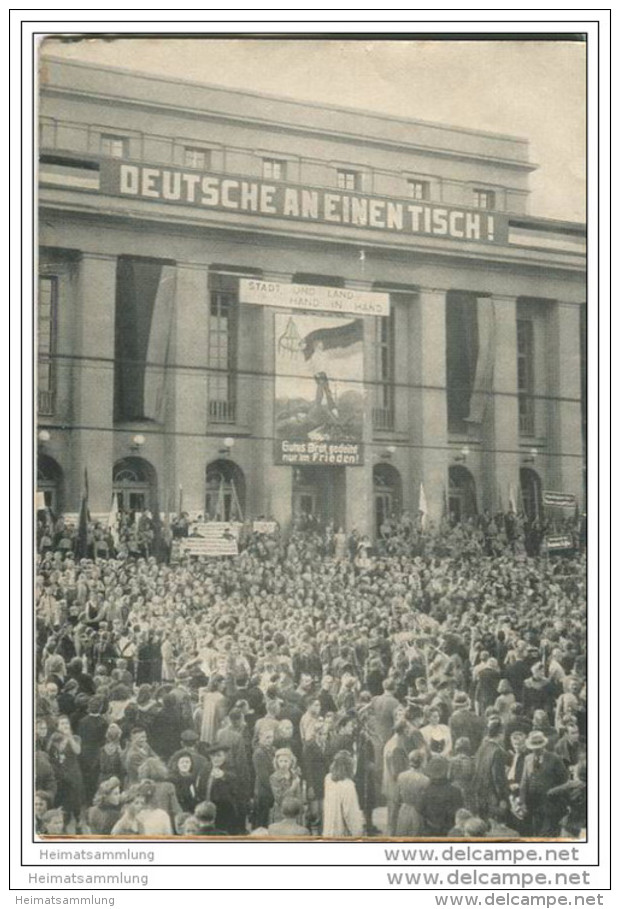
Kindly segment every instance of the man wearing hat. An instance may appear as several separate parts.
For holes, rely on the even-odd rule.
[[[485,723],[483,718],[475,714],[471,707],[469,698],[465,692],[456,691],[452,703],[453,711],[449,723],[452,741],[456,742],[459,738],[466,737],[470,740],[472,754],[477,751],[482,741],[485,730]]]
[[[519,797],[528,828],[527,833],[532,836],[540,836],[557,835],[558,831],[555,826],[547,801],[548,791],[567,782],[568,774],[563,761],[558,755],[546,750],[548,741],[543,732],[534,729],[527,737],[526,746],[530,752],[525,759]]]

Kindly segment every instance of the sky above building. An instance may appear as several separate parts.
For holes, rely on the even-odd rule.
[[[585,221],[586,125],[586,43],[566,41],[429,41],[220,39],[124,38],[111,41],[95,38],[69,44],[47,38],[41,54],[230,87],[281,95],[300,100],[334,104],[456,126],[521,136],[530,140],[530,158],[539,168],[531,175],[529,211],[533,215],[566,220]]]

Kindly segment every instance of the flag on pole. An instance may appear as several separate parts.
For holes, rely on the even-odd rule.
[[[113,493],[112,496],[111,508],[108,517],[108,529],[113,541],[114,547],[118,548],[119,541],[118,522],[119,511],[118,504],[118,498],[117,493]]]
[[[509,486],[509,511],[516,515],[517,511],[516,496],[514,487],[512,483]]]
[[[87,468],[84,468],[84,482],[79,519],[76,543],[76,558],[80,559],[88,557],[88,524],[89,520],[88,503],[88,497],[89,493]]]
[[[420,525],[423,530],[426,525],[427,516],[428,512],[427,503],[423,483],[420,483],[419,499],[419,503],[418,510],[420,517]]]

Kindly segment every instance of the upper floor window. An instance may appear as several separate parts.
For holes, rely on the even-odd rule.
[[[236,371],[237,367],[237,342],[238,278],[213,272],[209,278],[209,331],[208,335],[209,397],[209,420],[214,423],[234,423],[236,419],[237,387]]]
[[[339,189],[350,190],[356,190],[358,187],[358,180],[359,176],[357,172],[349,170],[338,169],[337,174],[337,185]]]
[[[285,162],[279,159],[263,158],[262,167],[262,173],[263,179],[277,180],[281,180],[285,179]]]
[[[37,378],[38,382],[38,413],[43,414],[54,414],[55,405],[55,366],[53,357],[55,350],[58,280],[57,276],[40,276],[38,288],[37,327],[38,351]]]
[[[528,319],[517,319],[517,362],[519,429],[520,435],[531,436],[535,434],[534,403],[534,330],[533,322]]]
[[[196,169],[203,170],[209,167],[210,161],[210,154],[208,150],[190,147],[184,147],[184,166]]]
[[[122,136],[110,134],[102,134],[100,138],[100,150],[102,155],[117,158],[124,158],[128,156],[128,139]]]
[[[416,200],[430,200],[430,182],[416,179],[408,179],[409,196]]]
[[[374,387],[374,393],[375,402],[372,414],[374,430],[392,430],[394,426],[394,379],[395,375],[394,364],[394,341],[395,337],[394,324],[394,307],[392,303],[389,316],[378,317],[377,321],[375,354],[376,358],[376,383]]]
[[[495,192],[485,189],[474,189],[474,206],[480,209],[495,210],[496,200]]]

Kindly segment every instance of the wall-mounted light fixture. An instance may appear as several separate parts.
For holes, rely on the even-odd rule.
[[[523,457],[523,463],[534,463],[538,455],[538,449],[534,447],[529,450],[529,454]]]
[[[385,448],[381,453],[380,457],[387,460],[391,459],[396,452],[396,446],[390,445]]]
[[[146,440],[143,434],[137,434],[132,437],[130,446],[131,450],[136,452],[140,451]]]
[[[235,439],[231,437],[226,437],[223,441],[223,447],[219,449],[219,453],[226,456],[230,456],[231,451],[235,443]]]
[[[51,436],[49,431],[45,429],[41,429],[38,433],[38,441],[40,447],[44,447],[46,443],[50,442]]]
[[[454,456],[453,460],[456,462],[465,462],[470,454],[470,450],[468,446],[461,447],[460,454]]]

